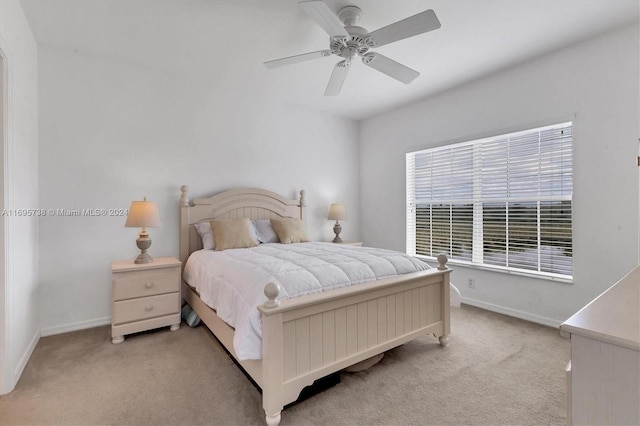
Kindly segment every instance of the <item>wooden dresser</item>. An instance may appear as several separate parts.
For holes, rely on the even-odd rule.
[[[178,259],[171,257],[155,258],[152,263],[142,264],[135,264],[133,260],[112,262],[113,296],[112,325],[112,343],[119,343],[124,342],[124,335],[165,326],[171,326],[172,331],[179,329],[181,320],[180,314],[181,304],[181,263]]]
[[[640,267],[638,267],[570,318],[560,326],[561,335],[571,337],[571,360],[567,369],[568,399],[568,423],[579,425],[640,425]]]

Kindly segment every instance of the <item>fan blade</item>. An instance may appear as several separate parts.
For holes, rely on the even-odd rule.
[[[299,6],[311,17],[315,20],[317,24],[321,27],[332,37],[338,36],[351,37],[336,16],[323,1],[317,0],[311,1],[303,1],[299,2]]]
[[[331,54],[330,50],[322,50],[304,54],[296,55],[275,60],[264,62],[264,65],[268,68],[274,68],[293,64],[307,61],[330,56]]]
[[[350,61],[345,60],[338,62],[335,66],[324,94],[324,96],[335,96],[339,94],[345,80],[351,64]]]
[[[405,84],[409,84],[418,77],[420,73],[393,60],[378,53],[368,53],[363,56],[363,63]]]
[[[384,45],[407,38],[440,28],[442,26],[433,10],[427,10],[374,31],[364,37],[370,37],[375,47]]]

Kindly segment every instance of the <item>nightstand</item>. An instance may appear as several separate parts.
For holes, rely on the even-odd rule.
[[[124,335],[166,326],[170,326],[171,331],[179,330],[180,326],[181,295],[180,291],[181,279],[181,263],[178,259],[171,257],[154,258],[153,263],[141,264],[135,264],[133,260],[112,262],[112,299],[113,303],[111,332],[113,344],[124,342]]]

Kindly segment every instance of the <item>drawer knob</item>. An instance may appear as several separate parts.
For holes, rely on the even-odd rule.
[[[149,282],[145,283],[145,288],[149,289],[153,287],[153,282]]]
[[[151,305],[146,305],[145,307],[145,311],[151,311],[153,308],[153,306]]]

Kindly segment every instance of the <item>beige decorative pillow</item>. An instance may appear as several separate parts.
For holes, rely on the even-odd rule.
[[[273,228],[278,236],[281,243],[285,244],[311,241],[310,237],[309,237],[301,220],[297,218],[281,218],[270,220]]]
[[[214,235],[215,245],[215,250],[220,251],[233,248],[245,248],[257,246],[258,242],[251,230],[251,221],[247,218],[241,218],[239,219],[219,219],[211,221],[211,227]]]

